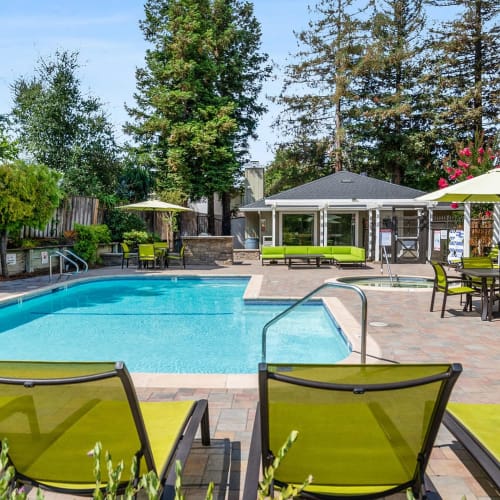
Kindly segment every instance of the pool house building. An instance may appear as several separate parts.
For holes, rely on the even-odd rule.
[[[258,248],[264,245],[313,245],[324,246],[351,245],[365,248],[368,260],[380,261],[385,249],[392,262],[425,262],[429,246],[429,203],[416,200],[422,191],[346,171],[341,171],[268,197],[264,197],[248,203],[239,209],[245,214],[246,224],[245,232],[247,248]]]

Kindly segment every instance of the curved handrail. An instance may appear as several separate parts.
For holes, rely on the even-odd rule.
[[[360,352],[361,356],[361,363],[366,365],[366,342],[367,320],[367,299],[365,293],[360,288],[355,285],[335,282],[328,282],[321,285],[283,311],[264,325],[262,332],[262,361],[265,362],[266,358],[266,348],[267,332],[270,327],[297,307],[305,302],[323,288],[341,288],[355,291],[361,299],[362,305],[361,338],[361,348]]]
[[[62,259],[74,265],[76,269],[75,273],[77,274],[81,271],[77,261],[79,261],[83,263],[85,267],[84,272],[88,272],[88,265],[86,261],[74,253],[67,249],[63,252],[57,250],[52,253],[49,257],[49,281],[52,281],[52,257],[57,256],[60,260],[60,272],[62,276]],[[70,254],[75,260],[74,260],[66,254]]]
[[[67,257],[67,254],[71,255],[74,258],[79,261],[83,264],[85,268],[83,272],[87,272],[88,270],[88,263],[82,258],[73,252],[67,249],[65,249],[65,255],[68,260],[72,260]],[[78,268],[77,272],[79,272],[79,266],[76,267]]]

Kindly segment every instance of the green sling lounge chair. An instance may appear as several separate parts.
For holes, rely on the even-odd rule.
[[[272,464],[275,454],[284,443],[292,430],[298,431],[298,437],[274,474],[274,486],[299,485],[311,474],[313,482],[301,494],[301,498],[316,499],[349,498],[378,498],[411,488],[417,498],[424,490],[424,474],[451,390],[461,371],[460,364],[424,365],[294,365],[262,363],[259,368],[259,395],[260,403],[255,422],[245,483],[244,500],[255,500],[258,483],[260,458],[264,468]]]
[[[101,362],[58,362],[0,361],[0,441],[7,437],[9,448],[9,458],[16,471],[15,479],[16,485],[27,484],[62,493],[91,496],[95,488],[93,450],[96,442],[101,442],[103,451],[109,450],[115,465],[123,459],[122,490],[131,478],[131,462],[134,455],[138,460],[138,476],[150,471],[156,471],[163,486],[164,498],[174,498],[175,462],[178,458],[184,464],[199,426],[201,430],[201,440],[204,445],[210,445],[207,401],[139,402],[129,374],[123,363]],[[101,470],[106,471],[106,466],[102,462]],[[104,471],[103,480],[108,477]]]
[[[500,404],[453,403],[449,403],[443,419],[443,423],[486,472],[496,487],[500,489]]]

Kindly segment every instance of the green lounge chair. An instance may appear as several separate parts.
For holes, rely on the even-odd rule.
[[[500,404],[451,403],[450,403],[447,407],[447,411],[443,419],[443,423],[486,472],[497,488],[500,488]]]
[[[262,457],[262,467],[268,467],[292,430],[299,431],[297,439],[275,472],[274,486],[299,485],[311,474],[314,479],[302,494],[304,498],[378,498],[411,488],[415,496],[419,496],[424,488],[424,474],[451,390],[461,371],[460,364],[423,365],[294,365],[262,363],[259,368],[259,391],[260,407],[257,412],[250,451],[243,500],[255,500],[259,474],[259,462]]]
[[[94,463],[91,454],[96,442],[102,442],[103,452],[108,449],[115,465],[123,458],[125,466],[122,476],[122,489],[131,477],[130,469],[132,457],[136,455],[139,465],[138,475],[156,470],[164,489],[164,497],[174,498],[175,460],[185,462],[197,430],[201,426],[201,440],[204,445],[210,445],[207,401],[139,402],[129,374],[123,363],[95,362],[58,362],[0,361],[0,440],[7,438],[9,447],[9,458],[16,471],[14,480],[18,485],[27,484],[62,493],[91,496],[95,488]],[[106,466],[102,462],[101,470],[106,471]],[[104,471],[103,480],[108,477]]]

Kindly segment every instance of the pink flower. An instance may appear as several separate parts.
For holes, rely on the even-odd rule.
[[[446,179],[442,178],[440,178],[438,182],[438,185],[440,189],[447,187],[449,185]]]
[[[481,147],[478,149],[478,153],[481,155],[485,154],[483,153],[485,152],[483,147]]]
[[[462,175],[463,173],[464,172],[460,169],[456,169],[455,172],[455,177],[458,177]]]
[[[472,175],[470,175],[466,177],[467,181],[469,179],[471,179],[475,176]]]
[[[464,148],[460,153],[459,151],[459,154],[469,157],[471,156],[471,152],[469,148],[468,147]]]
[[[465,162],[461,160],[458,160],[457,163],[457,165],[463,168],[469,168],[470,164]]]
[[[457,209],[459,206],[460,205],[456,202],[454,202],[450,204],[450,207],[453,209]]]
[[[492,216],[492,212],[488,210],[486,210],[484,214],[484,215],[486,218],[490,218]]]

